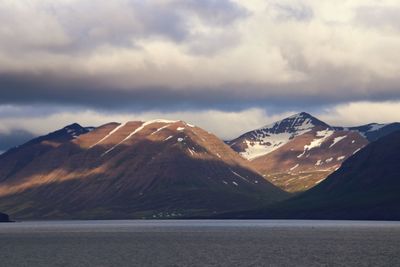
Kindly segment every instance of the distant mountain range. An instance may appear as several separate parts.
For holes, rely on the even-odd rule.
[[[245,158],[249,160],[252,167],[259,172],[269,181],[289,192],[301,192],[309,189],[322,181],[330,174],[339,168],[343,162],[370,142],[375,140],[392,132],[400,129],[400,123],[386,124],[372,124],[356,127],[335,127],[323,122],[307,113],[302,112],[256,130],[248,132],[233,140],[227,142],[232,148]]]
[[[235,139],[225,143],[214,135],[200,128],[182,121],[155,120],[144,122],[109,123],[99,127],[84,127],[74,124],[11,149],[0,156],[0,210],[7,213],[14,219],[88,219],[179,218],[313,218],[396,219],[399,213],[397,195],[400,176],[397,167],[399,163],[400,124],[370,124],[358,127],[341,127],[331,126],[304,112],[292,116],[257,130],[246,133]]]

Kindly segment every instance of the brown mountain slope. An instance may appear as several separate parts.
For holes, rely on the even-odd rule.
[[[33,160],[38,157],[57,147],[74,139],[83,134],[90,132],[88,128],[83,127],[78,124],[73,124],[65,127],[64,128],[41,137],[36,138],[20,146],[11,149],[3,154],[0,155],[0,182],[5,179],[12,176],[21,170]]]
[[[359,150],[359,148],[365,146],[368,142],[357,133],[344,131],[331,131],[317,127],[306,133],[295,138],[285,145],[278,149],[264,156],[256,158],[251,162],[252,166],[264,175],[269,180],[286,191],[295,192],[304,191],[316,185],[341,166],[342,162]]]
[[[57,145],[32,157],[19,168],[5,168],[0,177],[0,208],[16,219],[117,218],[164,218],[202,216],[223,212],[252,208],[285,198],[287,194],[275,187],[249,168],[248,163],[215,136],[203,130],[180,121],[155,120],[148,122],[129,122],[125,124],[111,123]],[[35,149],[40,151],[42,146],[48,147],[48,140],[41,140]],[[18,149],[12,153],[14,158],[18,158]],[[4,155],[3,162],[12,162]],[[21,153],[22,158],[25,154],[26,147]]]

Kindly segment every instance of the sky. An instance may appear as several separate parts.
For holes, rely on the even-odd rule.
[[[400,120],[400,2],[396,0],[261,0],[98,0],[94,1],[82,0],[0,0],[0,151],[35,136],[52,131],[74,122],[87,126],[97,126],[111,121],[146,120],[157,118],[181,119],[207,129],[224,139],[229,139],[297,112],[306,111],[333,125],[353,126],[373,122],[387,123]]]

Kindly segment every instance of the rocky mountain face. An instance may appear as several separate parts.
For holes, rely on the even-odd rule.
[[[400,170],[399,166],[400,160],[400,130],[381,138],[376,141],[371,143],[361,150],[356,154],[345,161],[339,169],[314,188],[276,206],[260,212],[253,212],[252,215],[244,215],[249,217],[315,219],[348,219],[379,220],[400,220]]]
[[[382,124],[372,124],[356,127],[337,127],[331,126],[306,113],[302,112],[257,130],[249,132],[227,143],[243,157],[249,160],[252,167],[259,172],[268,180],[288,192],[301,192],[309,189],[321,182],[330,174],[339,168],[343,162],[370,142],[396,130],[400,124],[395,123],[386,125]]]
[[[9,222],[10,220],[9,221],[9,216],[6,214],[0,212],[0,222]]]
[[[180,218],[218,214],[223,212],[249,209],[287,198],[288,194],[271,184],[251,168],[248,161],[242,158],[214,135],[192,125],[179,121],[154,120],[147,122],[134,121],[121,124],[117,123],[110,123],[94,129],[88,129],[75,124],[53,133],[33,140],[0,156],[0,209],[8,213],[16,219],[52,219],[163,218]]]

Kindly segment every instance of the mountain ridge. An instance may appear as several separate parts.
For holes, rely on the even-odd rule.
[[[181,121],[154,120],[147,122],[134,121],[121,124],[117,123],[109,123],[73,138],[63,139],[54,145],[49,145],[49,140],[42,138],[40,143],[34,142],[18,149],[0,162],[0,209],[4,210],[17,219],[47,219],[168,218],[210,214],[258,206],[288,197],[288,195],[265,180],[248,166],[246,161],[215,136],[200,128]],[[12,156],[21,151],[25,154],[27,149],[41,152],[16,171],[12,168],[3,168],[7,162],[12,162]]]

